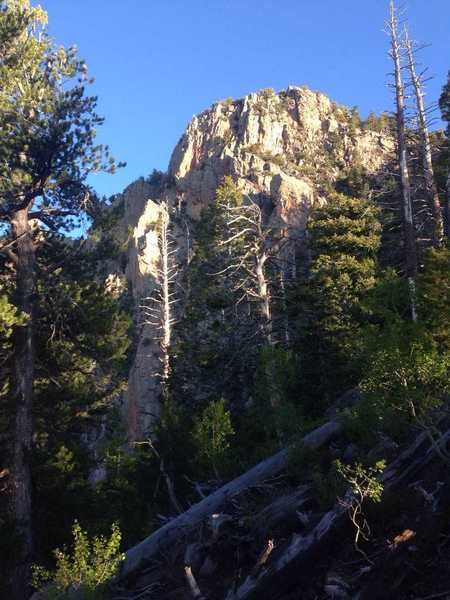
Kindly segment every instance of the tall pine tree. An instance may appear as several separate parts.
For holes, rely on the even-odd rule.
[[[15,290],[12,300],[26,319],[24,326],[15,328],[12,339],[12,354],[10,360],[9,396],[13,418],[11,422],[12,437],[7,458],[9,512],[21,541],[21,549],[15,567],[9,572],[14,598],[24,598],[33,549],[31,479],[29,455],[33,436],[33,408],[36,350],[36,308],[38,301],[36,251],[40,242],[37,223],[53,230],[74,225],[89,206],[90,191],[85,179],[92,172],[101,170],[114,171],[115,165],[106,148],[95,144],[96,128],[103,120],[95,112],[96,98],[85,94],[85,86],[88,81],[86,64],[77,58],[75,49],[57,47],[48,36],[46,31],[47,15],[41,8],[31,8],[29,0],[3,0],[0,5],[0,219],[10,242],[6,252],[13,267]]]

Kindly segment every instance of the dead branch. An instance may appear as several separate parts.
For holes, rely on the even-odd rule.
[[[192,572],[191,566],[185,566],[184,569],[186,578],[194,600],[206,600],[201,591]]]

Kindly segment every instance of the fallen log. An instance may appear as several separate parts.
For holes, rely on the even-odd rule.
[[[272,478],[284,470],[287,465],[288,449],[283,449],[273,456],[262,461],[245,473],[220,488],[160,528],[127,552],[118,577],[119,581],[130,577],[136,574],[163,551],[171,546],[195,528],[213,514],[219,512],[229,499],[237,494],[265,480]],[[316,448],[324,445],[342,431],[342,423],[336,419],[328,422],[304,436],[302,443],[306,446]]]
[[[298,568],[306,561],[311,561],[318,556],[323,548],[328,545],[337,533],[348,521],[347,516],[347,498],[341,503],[337,503],[333,509],[325,513],[317,525],[306,535],[294,534],[291,541],[283,551],[277,555],[273,562],[256,577],[251,575],[247,577],[237,590],[230,590],[225,600],[239,600],[275,598],[286,582],[298,580]]]
[[[257,532],[257,536],[266,539],[272,535],[276,529],[277,536],[288,533],[305,526],[308,514],[300,512],[311,502],[312,492],[312,485],[304,485],[299,487],[292,492],[278,497],[265,507],[252,518],[253,526]]]
[[[324,514],[317,525],[305,535],[294,534],[286,547],[274,553],[273,561],[268,563],[267,568],[263,569],[256,577],[250,574],[237,589],[229,590],[225,600],[272,600],[278,597],[280,593],[288,591],[298,581],[302,568],[316,559],[342,531],[349,523],[347,511],[352,499],[352,493],[348,491],[343,500],[338,500],[332,510]],[[422,433],[393,463],[380,478],[385,494],[395,490],[400,483],[403,485],[413,477],[419,469],[425,468],[436,455],[435,449],[429,446],[427,435]],[[448,439],[449,431],[443,437]]]

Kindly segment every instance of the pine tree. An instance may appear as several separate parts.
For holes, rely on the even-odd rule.
[[[306,409],[316,413],[325,407],[338,395],[356,384],[358,378],[357,357],[361,325],[366,319],[361,301],[367,291],[373,287],[376,281],[377,255],[380,244],[381,228],[378,208],[369,202],[335,193],[329,197],[326,204],[313,210],[309,222],[311,262],[308,273],[300,279],[291,302],[292,319],[296,324],[294,347],[299,357],[300,367],[300,377],[299,390]]]
[[[374,131],[378,131],[378,120],[374,112],[372,110],[368,115],[366,120],[364,121],[364,125],[363,125],[365,130]]]
[[[218,188],[216,201],[204,209],[199,222],[193,225],[193,244],[191,258],[182,275],[181,286],[186,292],[181,302],[180,318],[174,329],[175,337],[173,372],[171,384],[174,389],[173,396],[179,399],[183,405],[201,404],[208,400],[216,400],[221,397],[238,396],[234,391],[245,386],[244,381],[246,377],[240,361],[241,354],[247,346],[254,330],[247,306],[241,301],[242,293],[239,289],[235,269],[230,268],[235,262],[236,252],[241,245],[242,240],[236,240],[232,246],[224,244],[227,234],[227,222],[232,208],[242,203],[242,195],[230,179]],[[252,359],[249,355],[248,371],[251,370]]]
[[[36,323],[34,338],[36,353],[34,386],[33,443],[28,456],[34,491],[33,504],[36,551],[43,557],[56,545],[63,543],[74,518],[88,515],[94,499],[87,479],[98,457],[89,457],[87,440],[106,427],[108,418],[114,411],[115,400],[124,386],[127,374],[130,320],[127,310],[128,301],[125,292],[121,299],[111,294],[99,267],[105,256],[103,241],[89,251],[83,241],[66,240],[62,235],[42,231],[36,257],[37,264],[36,291],[39,301],[35,306]],[[15,525],[9,521],[2,524],[1,535],[9,551],[1,554],[0,563],[7,574],[12,567],[18,542]],[[2,451],[13,443],[11,420],[14,416],[10,398],[4,397],[0,413],[0,438],[2,442]]]
[[[12,301],[26,318],[26,325],[16,328],[13,335],[9,393],[15,417],[12,421],[13,437],[7,462],[10,473],[8,484],[9,509],[22,542],[22,548],[16,567],[10,571],[14,597],[25,598],[28,568],[33,549],[31,514],[31,486],[29,456],[33,431],[32,419],[35,372],[35,341],[37,292],[36,271],[36,251],[39,244],[39,236],[33,224],[37,221],[55,231],[63,222],[66,228],[72,226],[89,205],[90,192],[85,180],[90,172],[102,170],[115,170],[114,160],[108,156],[108,150],[95,144],[96,127],[103,121],[95,112],[96,98],[84,95],[87,73],[86,64],[77,58],[75,50],[56,47],[46,34],[47,14],[40,8],[31,8],[28,0],[13,0],[0,2],[0,220],[7,227],[10,244],[7,249],[8,257],[14,266],[15,290]]]
[[[443,88],[439,101],[439,106],[441,110],[442,118],[447,124],[446,134],[447,136],[447,142],[446,147],[447,154],[450,158],[450,72],[449,70],[448,79]],[[450,238],[450,159],[447,168],[447,172],[445,196],[444,207],[444,216],[446,227],[446,233],[448,238]]]

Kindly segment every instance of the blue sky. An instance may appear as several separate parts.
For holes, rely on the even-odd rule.
[[[391,92],[386,85],[390,65],[386,55],[388,41],[383,31],[389,0],[126,0],[38,0],[49,14],[49,30],[56,41],[65,45],[76,44],[96,79],[91,91],[99,96],[99,112],[107,119],[99,134],[100,141],[109,144],[115,157],[129,164],[114,176],[98,175],[91,182],[100,193],[107,195],[122,191],[127,184],[155,168],[166,170],[172,149],[192,116],[208,107],[213,102],[230,96],[238,97],[265,87],[281,90],[290,84],[299,85],[305,84],[328,95],[340,103],[358,106],[363,117],[371,110],[378,112],[392,108]],[[406,8],[413,38],[432,44],[422,52],[421,59],[435,77],[428,85],[428,100],[436,102],[450,66],[450,0],[406,0],[402,5]]]

